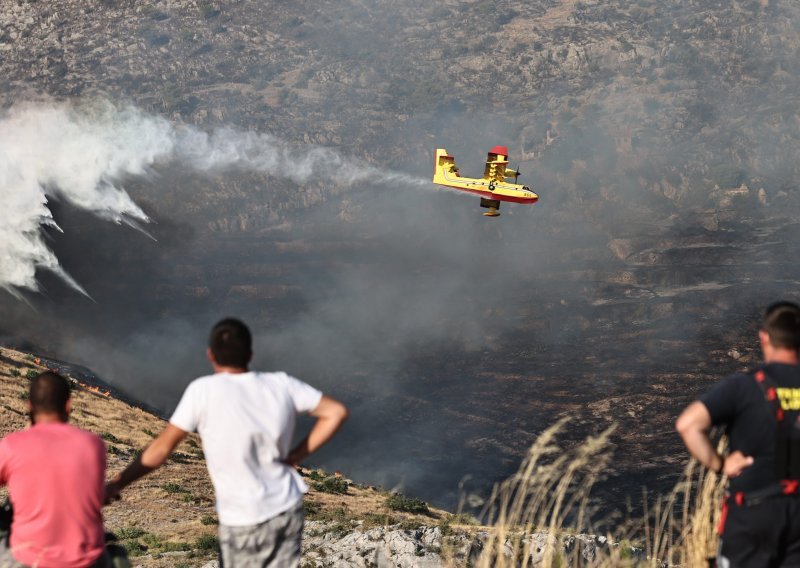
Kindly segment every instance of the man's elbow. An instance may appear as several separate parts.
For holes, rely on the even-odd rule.
[[[704,414],[700,412],[700,407],[696,406],[699,403],[695,403],[687,408],[678,418],[675,424],[675,428],[678,433],[684,440],[689,436],[695,433],[707,431],[710,426],[708,419],[706,419]]]
[[[675,429],[681,437],[685,437],[686,432],[689,428],[689,421],[685,419],[685,415],[681,414],[683,415],[679,416],[675,423]]]
[[[349,409],[343,404],[339,403],[336,411],[337,415],[336,416],[340,423],[344,423],[349,419],[350,415]]]
[[[707,430],[692,416],[688,416],[685,414],[681,414],[675,422],[675,429],[681,437],[685,440],[695,434]]]

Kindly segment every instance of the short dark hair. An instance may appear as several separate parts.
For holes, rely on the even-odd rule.
[[[763,323],[762,328],[769,335],[771,344],[775,347],[794,350],[796,351],[800,350],[800,306],[792,302],[784,301],[771,304],[766,310]]]
[[[239,320],[234,318],[225,318],[217,323],[212,329],[209,340],[209,347],[217,364],[225,366],[230,366],[240,368],[246,368],[252,356],[252,339],[251,334],[247,326]]]
[[[31,380],[29,398],[31,405],[31,410],[33,414],[40,413],[55,413],[62,414],[65,412],[67,403],[70,398],[70,384],[64,377],[57,373],[50,371],[44,371]]]

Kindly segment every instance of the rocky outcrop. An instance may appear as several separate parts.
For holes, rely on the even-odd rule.
[[[454,565],[472,565],[479,560],[489,533],[484,530],[467,532],[459,531],[444,536],[439,527],[422,526],[414,529],[404,529],[397,525],[371,528],[364,530],[357,529],[343,533],[330,523],[311,521],[305,524],[303,546],[303,566],[321,568],[441,568]],[[522,536],[523,544],[530,552],[526,566],[544,566],[547,547],[554,547],[562,557],[574,558],[579,563],[591,564],[601,556],[620,546],[616,543],[609,543],[606,538],[583,534],[575,535],[564,535],[557,539],[546,532],[537,532]],[[627,547],[622,556],[629,558],[638,558],[642,556],[642,549]],[[514,546],[509,538],[502,551],[507,559],[514,555]],[[218,562],[207,563],[203,568],[219,568]]]
[[[456,531],[443,534],[441,528],[423,526],[410,530],[394,526],[378,527],[365,530],[356,529],[344,535],[330,531],[330,525],[320,522],[309,522],[306,527],[304,541],[304,562],[311,566],[337,568],[359,567],[436,568],[452,565],[471,565],[478,560],[490,535],[486,530]],[[580,558],[587,562],[592,562],[601,554],[619,545],[609,545],[606,538],[587,535],[565,535],[557,539],[546,532],[537,532],[527,535],[513,535],[522,538],[523,546],[529,550],[530,556],[527,565],[542,566],[547,548],[553,546],[560,555]],[[506,558],[511,558],[514,552],[512,541],[508,538],[503,549]],[[625,552],[637,557],[642,552],[637,549],[630,549]]]
[[[330,531],[330,526],[324,522],[307,522],[304,541],[304,561],[313,566],[339,568],[351,567],[394,566],[400,568],[437,568],[442,565],[443,548],[448,547],[453,556],[463,557],[469,554],[473,542],[465,534],[445,539],[438,527],[421,527],[414,530],[403,530],[396,526],[378,527],[365,530],[355,530],[343,535]]]

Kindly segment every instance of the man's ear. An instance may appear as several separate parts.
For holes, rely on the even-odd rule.
[[[214,356],[210,347],[207,347],[206,352],[206,356],[208,360],[212,365],[216,365],[216,360]]]
[[[762,347],[769,345],[771,346],[771,341],[768,332],[763,329],[759,329],[759,337]]]
[[[70,398],[66,401],[65,408],[66,414],[68,415],[71,413],[72,409],[72,399]]]

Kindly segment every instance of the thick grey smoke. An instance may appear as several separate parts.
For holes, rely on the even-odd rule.
[[[173,148],[172,130],[165,120],[145,115],[133,107],[118,108],[108,104],[92,106],[92,112],[66,105],[20,105],[9,110],[0,120],[0,198],[5,206],[4,222],[0,227],[0,286],[13,293],[19,288],[38,289],[36,269],[52,270],[81,292],[86,293],[60,266],[56,257],[44,241],[40,226],[57,227],[48,206],[48,198],[58,198],[110,221],[134,225],[148,220],[146,215],[116,183],[126,175],[145,175],[155,160],[169,154]]]
[[[214,172],[233,168],[289,179],[300,184],[316,176],[344,186],[368,180],[379,183],[401,182],[421,186],[428,182],[400,173],[380,170],[345,158],[332,149],[318,146],[299,147],[284,143],[272,135],[224,128],[208,133],[189,126],[174,126],[163,118],[146,113],[132,105],[115,105],[103,99],[87,103],[17,104],[0,117],[0,199],[4,203],[6,220],[0,228],[0,286],[18,297],[19,289],[40,290],[36,270],[47,270],[56,274],[76,290],[88,295],[81,285],[64,270],[42,234],[42,226],[60,230],[48,205],[48,199],[59,199],[106,220],[139,228],[150,219],[121,186],[127,178],[153,175],[154,165],[174,162],[200,172]]]

